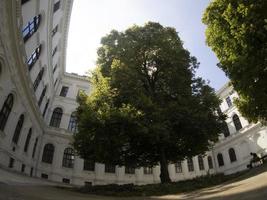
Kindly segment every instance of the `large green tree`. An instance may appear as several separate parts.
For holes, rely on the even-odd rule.
[[[259,120],[266,123],[267,117],[267,0],[213,0],[205,11],[203,18],[203,23],[207,25],[206,36],[207,43],[216,54],[220,61],[219,66],[226,74],[230,79],[232,84],[239,95],[239,99],[236,100],[236,104],[243,115],[244,116],[251,121],[256,122]]]
[[[157,23],[148,22],[145,26],[134,26],[123,32],[113,31],[101,40],[102,45],[98,51],[98,69],[93,73],[92,80],[94,90],[90,96],[81,95],[79,99],[78,118],[78,126],[79,132],[75,136],[74,146],[82,158],[98,162],[135,167],[160,165],[161,169],[160,179],[162,183],[171,182],[168,171],[168,164],[199,154],[205,153],[216,139],[220,131],[221,117],[216,115],[216,110],[220,103],[213,90],[200,78],[195,77],[195,70],[198,64],[195,58],[190,56],[189,52],[183,48],[182,42],[174,28],[164,27]]]

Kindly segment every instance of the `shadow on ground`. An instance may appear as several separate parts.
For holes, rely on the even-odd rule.
[[[84,194],[67,190],[57,188],[51,185],[46,185],[38,179],[32,179],[28,177],[11,174],[9,174],[10,172],[1,171],[0,176],[0,200],[173,200],[177,199],[184,200],[267,200],[267,165],[265,165],[249,171],[243,175],[225,183],[211,187],[191,192],[174,195],[169,195],[158,197],[122,197],[118,198],[112,197],[107,197]],[[6,181],[11,179],[13,181]]]

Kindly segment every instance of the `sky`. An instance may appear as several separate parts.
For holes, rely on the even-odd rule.
[[[197,76],[210,81],[210,85],[217,90],[221,88],[228,80],[223,71],[216,66],[218,60],[215,55],[205,43],[205,27],[201,20],[204,11],[211,0],[74,0],[71,17],[68,39],[66,67],[67,72],[72,72],[83,75],[89,70],[93,70],[96,65],[97,56],[96,52],[100,44],[101,38],[109,33],[113,29],[123,31],[134,24],[143,25],[149,21],[158,22],[164,26],[174,27],[177,31],[181,39],[184,43],[184,47],[191,53],[191,55],[196,57],[200,63],[200,67],[197,71]]]

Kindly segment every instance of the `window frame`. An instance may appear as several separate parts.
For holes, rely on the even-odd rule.
[[[27,23],[27,24],[22,30],[22,34],[24,43],[38,30],[41,20],[41,16],[40,14],[35,16]]]
[[[44,98],[46,94],[47,88],[47,87],[46,85],[43,89],[38,101],[38,106],[40,107],[42,104]]]
[[[223,167],[224,165],[224,159],[222,153],[218,153],[217,156],[218,165],[219,167]]]
[[[53,13],[57,12],[60,8],[60,3],[61,5],[60,0],[56,2],[55,1],[53,8]]]
[[[84,171],[95,171],[95,163],[89,160],[84,159],[84,163],[83,168]]]
[[[23,114],[21,114],[17,123],[12,139],[12,143],[17,144],[18,144],[19,139],[21,134],[22,128],[24,124],[24,118],[25,118]]]
[[[73,133],[77,133],[78,129],[77,118],[77,114],[76,112],[72,112],[71,116],[70,117],[68,127],[68,131],[72,132]]]
[[[234,114],[232,118],[236,131],[238,131],[242,129],[243,128],[239,117],[237,114]]]
[[[51,33],[51,35],[53,38],[58,31],[58,25],[56,25],[53,29]]]
[[[225,99],[229,109],[231,107],[233,106],[233,103],[230,96],[227,96],[229,97],[225,97],[227,98]]]
[[[50,125],[51,127],[60,128],[61,121],[63,114],[63,109],[59,107],[56,107],[53,111],[50,121]]]
[[[29,149],[30,142],[32,135],[32,128],[30,128],[27,135],[24,146],[24,152],[27,153],[28,151],[28,147]]]
[[[209,169],[214,169],[213,164],[212,158],[213,157],[209,156],[207,158]]]
[[[47,145],[46,143],[43,149],[42,160],[43,163],[52,164],[53,162],[54,154],[55,150],[55,146],[51,143],[47,143]]]
[[[200,154],[198,157],[198,163],[200,172],[201,171],[205,170],[204,161],[202,156]]]
[[[0,114],[0,130],[3,131],[4,131],[6,125],[9,118],[11,112],[14,105],[14,95],[11,93],[10,93],[5,100],[5,101],[1,109]]]
[[[64,97],[66,97],[68,93],[69,87],[67,86],[62,86],[59,96]]]
[[[192,158],[188,158],[187,161],[188,170],[189,172],[193,172],[194,170],[194,163]]]
[[[65,148],[63,155],[62,163],[62,167],[68,168],[72,168],[74,167],[74,163],[75,157],[73,148],[69,147]]]
[[[39,58],[41,53],[42,47],[42,45],[39,45],[34,51],[28,59],[27,62],[27,64],[28,66],[30,72],[32,68]]]
[[[42,67],[37,76],[33,84],[34,91],[36,92],[37,89],[43,77],[44,71],[44,67]]]
[[[175,172],[178,173],[183,173],[182,162],[183,161],[177,161],[175,164]]]
[[[235,149],[234,148],[230,148],[228,151],[229,158],[231,163],[236,162],[237,161],[237,157],[235,151]]]
[[[129,174],[130,175],[131,174],[135,174],[135,168],[133,167],[125,166],[125,174]]]
[[[105,173],[112,173],[112,174],[116,173],[116,165],[109,164],[105,164]]]
[[[148,175],[153,174],[153,167],[143,167],[143,171],[145,175]]]

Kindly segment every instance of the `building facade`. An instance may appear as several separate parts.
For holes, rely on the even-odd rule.
[[[68,31],[73,0],[0,0],[0,7],[0,141],[0,167],[23,173],[30,176],[34,176],[54,181],[78,185],[91,184],[107,184],[112,183],[123,184],[130,183],[139,184],[156,183],[160,181],[159,175],[160,171],[159,167],[134,169],[122,167],[105,165],[101,163],[93,163],[84,160],[75,155],[72,147],[73,135],[77,130],[77,123],[75,112],[78,105],[76,99],[81,90],[88,94],[91,90],[89,81],[87,77],[65,72],[65,61]],[[249,124],[232,104],[233,99],[238,97],[231,87],[226,85],[216,93],[222,100],[221,111],[227,115],[225,128],[214,148],[204,155],[195,157],[173,164],[169,164],[169,172],[172,180],[177,181],[214,173],[222,173],[229,174],[245,169],[251,158],[249,152],[255,152],[262,155],[266,153],[267,143],[267,129],[259,124]]]

